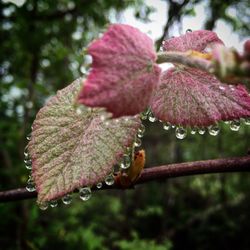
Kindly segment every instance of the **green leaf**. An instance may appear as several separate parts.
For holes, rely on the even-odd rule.
[[[139,127],[141,122],[138,116],[104,120],[103,118],[111,115],[100,108],[88,108],[82,105],[76,109],[75,103],[75,99],[79,91],[82,87],[83,79],[78,79],[70,85],[57,93],[57,95],[51,98],[45,106],[39,111],[33,124],[32,136],[28,148],[32,161],[32,176],[35,182],[38,193],[38,203],[59,198],[83,186],[91,186],[99,182],[104,180],[106,176],[112,172],[113,166],[119,162],[128,147],[132,146]]]

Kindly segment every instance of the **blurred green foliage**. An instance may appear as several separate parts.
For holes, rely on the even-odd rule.
[[[221,249],[250,249],[249,233],[250,229],[250,173],[235,173],[185,177],[139,186],[134,190],[118,191],[102,191],[95,193],[89,201],[84,203],[75,195],[72,205],[66,206],[60,203],[58,208],[40,211],[33,200],[0,204],[0,249],[69,249],[104,250],[108,249],[135,250]],[[12,4],[0,3],[0,80],[0,189],[2,190],[24,186],[28,175],[23,165],[23,151],[26,143],[25,136],[29,132],[36,113],[49,97],[87,71],[89,66],[89,57],[84,54],[84,49],[92,39],[96,38],[103,30],[106,24],[119,17],[121,12],[128,7],[133,8],[136,16],[145,22],[150,22],[149,15],[154,9],[145,5],[143,1],[129,0],[125,1],[105,0],[92,1],[82,0],[73,1],[69,0],[52,1],[48,0],[28,0],[20,9]],[[241,156],[246,154],[249,146],[250,128],[242,125],[239,132],[231,132],[228,125],[221,125],[221,133],[218,137],[195,135],[189,135],[183,142],[175,139],[174,130],[164,131],[160,123],[144,122],[147,128],[143,143],[147,156],[147,167],[169,163],[232,156]],[[247,6],[247,2],[241,1],[236,6]],[[189,5],[187,15],[195,12]],[[241,7],[240,11],[248,11]],[[246,28],[244,34],[249,35]],[[235,29],[242,26],[236,25]]]

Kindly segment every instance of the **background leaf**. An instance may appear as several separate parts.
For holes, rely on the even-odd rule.
[[[155,62],[156,58],[152,40],[146,35],[140,32],[139,30],[128,25],[116,24],[111,26],[102,38],[92,43],[87,51],[93,56],[93,62],[92,69],[79,96],[79,102],[92,107],[106,107],[108,111],[112,112],[114,117],[126,115],[134,115],[143,111],[147,106],[152,94],[152,91],[159,81],[160,69]]]
[[[101,116],[107,116],[103,109],[97,108],[93,109],[82,106],[76,110],[74,105],[76,96],[82,85],[82,79],[78,79],[70,85],[57,93],[38,113],[36,119],[33,124],[32,138],[28,146],[32,161],[32,173],[38,192],[38,202],[47,201],[61,197],[77,188],[84,186],[90,186],[104,179],[112,170],[113,166],[120,160],[127,147],[132,145],[138,129],[141,123],[139,118],[135,117],[126,117],[104,121]]]

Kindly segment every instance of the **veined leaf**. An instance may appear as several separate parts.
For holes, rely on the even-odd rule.
[[[103,122],[102,115],[107,116],[103,109],[82,107],[76,111],[75,104],[75,99],[83,83],[83,79],[78,79],[70,85],[57,93],[57,95],[51,98],[47,104],[39,111],[33,124],[32,137],[30,142],[28,148],[32,161],[32,176],[35,182],[38,193],[38,202],[43,202],[59,198],[76,189],[85,186],[91,186],[103,180],[112,171],[113,165],[119,162],[127,147],[132,145],[139,127],[141,123],[139,117],[126,117],[104,121]]]

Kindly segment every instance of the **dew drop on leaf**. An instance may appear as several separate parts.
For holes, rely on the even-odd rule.
[[[145,127],[142,123],[139,129],[139,132],[143,134],[145,133]]]
[[[136,147],[140,147],[141,145],[141,139],[140,138],[136,138],[135,142],[134,143],[135,148]]]
[[[32,168],[32,160],[30,159],[25,159],[24,161],[26,169],[31,170]]]
[[[96,184],[96,186],[98,189],[102,188],[102,183],[100,182]]]
[[[198,129],[196,128],[191,128],[190,134],[191,133],[193,135],[195,135],[196,134]]]
[[[80,199],[84,201],[86,201],[90,199],[91,195],[91,189],[88,187],[83,187],[85,188],[81,188],[79,191]]]
[[[188,33],[192,32],[192,29],[188,29],[187,28],[186,33]]]
[[[250,125],[250,118],[245,118],[245,123],[246,125]]]
[[[54,208],[58,206],[58,201],[57,200],[54,200],[50,201],[50,205],[53,209]]]
[[[206,131],[205,128],[200,128],[198,131],[198,132],[200,135],[204,135]]]
[[[163,123],[163,129],[165,130],[169,130],[171,128],[171,124],[167,122],[168,123]]]
[[[62,199],[62,201],[65,205],[69,205],[72,201],[72,195],[70,194],[65,195]]]
[[[28,145],[27,145],[24,150],[24,156],[29,158]]]
[[[29,192],[34,192],[36,189],[34,181],[33,181],[31,176],[29,176],[26,186],[26,190]]]
[[[110,186],[114,184],[114,179],[113,175],[110,175],[106,177],[105,181],[106,185]]]
[[[44,203],[39,203],[38,206],[41,210],[45,210],[48,209],[48,202],[42,202]]]
[[[148,118],[149,110],[150,109],[146,109],[145,111],[140,114],[140,118],[143,120],[146,120]]]
[[[148,115],[148,119],[150,122],[154,122],[158,119],[153,115],[154,114],[150,111]]]
[[[234,120],[230,122],[230,129],[233,131],[238,131],[240,128],[240,120]]]
[[[27,135],[26,138],[29,142],[31,139],[31,133]]]
[[[129,155],[124,155],[123,159],[120,165],[120,168],[123,169],[128,169],[129,168],[131,164],[130,157]]]
[[[175,133],[177,139],[184,139],[185,138],[187,134],[187,130],[185,128],[181,127],[177,127]]]
[[[219,125],[215,124],[217,125],[212,125],[208,127],[208,131],[210,135],[215,136],[219,134],[220,130]]]

